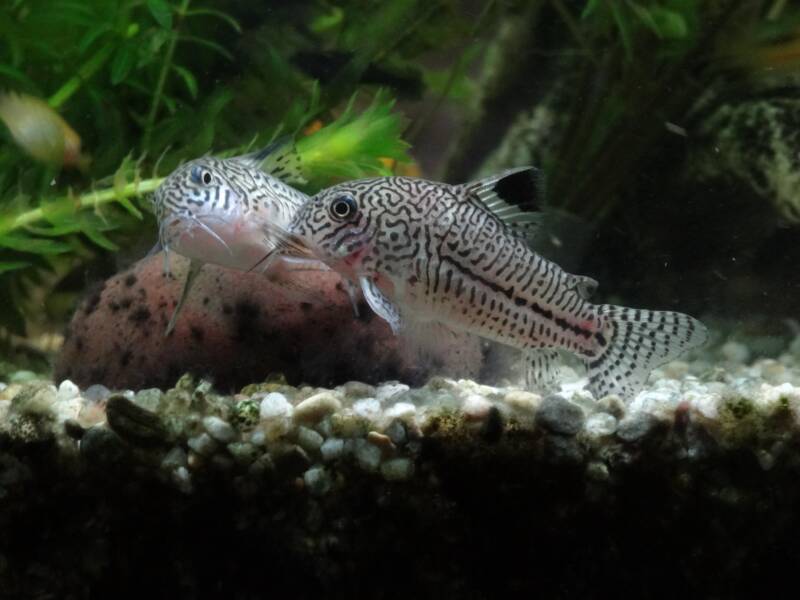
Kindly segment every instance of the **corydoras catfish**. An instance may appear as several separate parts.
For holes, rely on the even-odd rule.
[[[590,278],[569,274],[531,249],[523,233],[531,211],[541,199],[536,197],[538,171],[526,166],[469,184],[453,185],[400,176],[367,179],[338,184],[315,195],[296,214],[287,232],[315,256],[360,286],[370,307],[398,332],[410,322],[434,322],[524,350],[529,385],[553,384],[559,350],[577,354],[587,367],[590,391],[598,398],[612,393],[629,399],[641,389],[652,369],[705,342],[707,329],[691,316],[675,312],[643,310],[589,302],[597,283]]]
[[[309,197],[282,181],[300,179],[296,171],[296,155],[286,150],[287,144],[277,142],[260,151],[227,159],[204,157],[186,163],[170,174],[154,193],[153,202],[159,226],[159,245],[165,254],[165,270],[168,270],[168,253],[173,251],[191,259],[190,268],[179,300],[166,331],[170,333],[192,285],[204,264],[208,263],[245,271],[255,269],[266,252],[276,247],[279,227],[288,225],[298,209]],[[279,271],[290,258],[275,264],[275,271]]]

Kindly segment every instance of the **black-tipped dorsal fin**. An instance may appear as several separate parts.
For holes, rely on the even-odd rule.
[[[302,161],[290,136],[282,136],[262,149],[234,158],[238,161],[251,168],[258,168],[284,182],[300,184],[307,183],[302,174]]]
[[[539,224],[544,203],[543,178],[540,171],[533,167],[527,166],[507,170],[501,173],[464,185],[464,189],[478,198],[484,206],[505,224],[528,235]]]

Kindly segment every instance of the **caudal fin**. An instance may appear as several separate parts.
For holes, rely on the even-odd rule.
[[[707,339],[707,331],[704,325],[690,316],[675,312],[642,310],[610,305],[598,305],[598,312],[604,325],[599,353],[595,356],[584,359],[589,374],[589,388],[597,398],[612,394],[628,399],[636,395],[645,384],[649,374],[653,369],[678,357],[690,349],[704,344]]]

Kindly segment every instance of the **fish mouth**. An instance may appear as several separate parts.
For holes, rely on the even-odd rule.
[[[172,251],[200,262],[214,264],[239,270],[247,270],[272,246],[256,224],[240,217],[223,216],[216,214],[187,214],[174,214],[161,221],[159,237],[162,246],[166,252]]]

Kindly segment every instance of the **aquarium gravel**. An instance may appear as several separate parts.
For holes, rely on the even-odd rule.
[[[668,590],[681,590],[708,568],[726,576],[705,581],[703,590],[723,591],[754,569],[775,568],[794,554],[777,554],[787,541],[800,491],[800,337],[780,343],[774,358],[752,358],[764,354],[757,341],[734,335],[720,341],[687,361],[676,361],[654,371],[646,389],[627,405],[616,396],[593,398],[579,373],[564,367],[559,388],[542,395],[511,385],[490,385],[439,377],[416,389],[395,381],[376,386],[353,381],[332,389],[288,385],[278,377],[223,396],[208,382],[185,376],[172,389],[112,390],[97,385],[82,389],[66,379],[57,385],[28,371],[11,374],[0,388],[0,578],[8,588],[27,593],[40,589],[69,593],[77,577],[103,581],[97,564],[120,570],[135,562],[150,572],[171,561],[189,560],[193,566],[166,587],[176,592],[202,584],[204,570],[195,567],[211,560],[220,582],[246,568],[253,579],[263,559],[281,564],[278,586],[296,586],[299,597],[311,597],[332,584],[359,596],[358,581],[366,577],[386,597],[436,590],[531,591],[537,579],[518,562],[537,559],[534,574],[565,574],[576,568],[603,571],[593,579],[546,580],[543,589],[574,594],[615,588],[640,572],[672,577]],[[37,564],[49,575],[38,589],[21,565],[30,534],[48,540],[52,551]],[[402,562],[414,563],[415,580],[391,583]],[[611,567],[623,560],[632,566],[622,575]],[[123,538],[126,543],[110,555],[107,548]],[[692,560],[669,564],[673,556],[692,556]],[[245,544],[236,550],[223,549],[224,544]],[[513,567],[519,570],[505,579],[500,575]],[[645,554],[641,546],[659,542]],[[256,589],[254,580],[239,589]],[[445,584],[437,578],[449,569]]]

